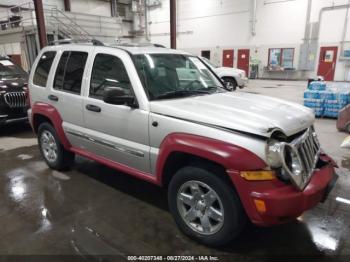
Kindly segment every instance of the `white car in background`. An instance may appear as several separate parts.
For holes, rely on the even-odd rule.
[[[200,57],[201,60],[207,65],[224,81],[226,85],[225,85],[229,91],[235,91],[238,85],[239,88],[243,88],[247,85],[248,81],[245,71],[240,69],[228,67],[220,67],[211,62],[210,60],[204,57]]]

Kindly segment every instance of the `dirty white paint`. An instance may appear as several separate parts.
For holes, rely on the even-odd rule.
[[[23,138],[7,137],[4,137],[0,138],[0,151],[12,150],[15,149],[19,148],[32,146],[37,144],[37,139],[35,138]]]

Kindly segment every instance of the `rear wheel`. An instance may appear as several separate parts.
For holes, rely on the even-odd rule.
[[[74,159],[74,154],[71,152],[66,150],[60,142],[56,132],[52,125],[46,122],[40,125],[38,129],[38,141],[40,149],[41,154],[49,167],[53,169],[60,170],[64,169],[68,167],[73,163]]]
[[[235,79],[230,77],[223,77],[222,79],[224,82],[227,90],[231,91],[235,91],[237,88],[237,83]]]
[[[168,196],[169,206],[175,220],[180,229],[188,236],[204,244],[211,246],[216,246],[225,244],[237,237],[243,228],[246,222],[246,217],[240,201],[234,189],[225,181],[216,175],[220,171],[213,168],[202,167],[197,165],[192,165],[181,168],[173,177],[169,185]]]

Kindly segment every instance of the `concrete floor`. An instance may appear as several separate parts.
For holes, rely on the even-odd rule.
[[[104,257],[105,261],[119,260],[129,255],[218,255],[222,261],[258,261],[277,256],[290,257],[308,261],[349,261],[350,255],[350,205],[335,200],[336,196],[350,200],[350,180],[349,176],[350,160],[350,151],[338,148],[346,134],[337,132],[334,119],[317,119],[315,125],[323,148],[338,161],[340,178],[328,200],[302,215],[294,223],[268,228],[259,228],[249,225],[240,238],[226,247],[212,249],[198,244],[185,237],[177,228],[167,208],[166,192],[159,188],[93,162],[82,158],[77,158],[75,166],[71,170],[62,173],[49,169],[40,156],[36,142],[29,127],[20,125],[1,127],[0,138],[0,255],[80,255],[75,257],[93,261],[100,260],[103,255],[117,255]],[[257,81],[250,81],[248,88],[239,91],[252,92],[274,96],[301,103],[306,82]]]

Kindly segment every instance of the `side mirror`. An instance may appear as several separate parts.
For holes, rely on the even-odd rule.
[[[124,89],[123,89],[119,87],[114,87],[110,88],[106,88],[104,91],[103,100],[105,103],[117,105],[127,105],[131,107],[135,107],[135,100],[134,96],[131,96],[125,93]]]

